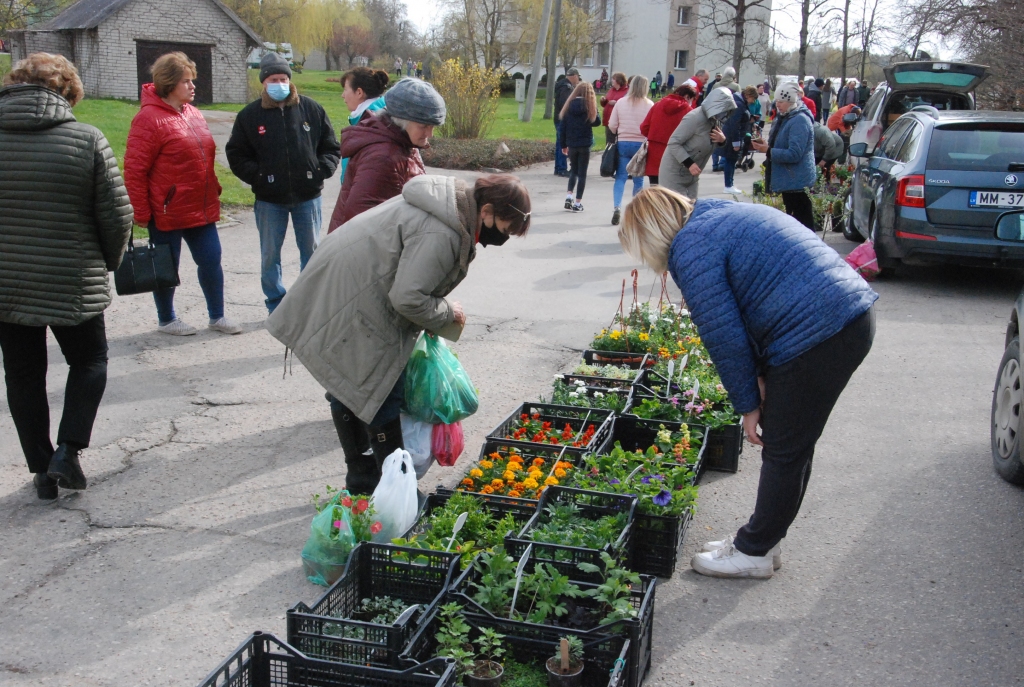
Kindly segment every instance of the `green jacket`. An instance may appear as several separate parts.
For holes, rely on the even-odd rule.
[[[287,346],[325,389],[367,423],[373,419],[404,369],[421,330],[437,331],[454,321],[454,313],[445,298],[464,278],[475,253],[477,210],[471,191],[461,179],[436,175],[420,175],[408,181],[401,194],[357,216],[325,238],[283,300],[265,322],[269,333]]]
[[[95,127],[77,122],[67,101],[50,89],[34,85],[16,85],[0,89],[0,322],[33,326],[70,326],[79,324],[102,312],[111,302],[107,272],[117,269],[131,234],[133,212],[114,156],[104,135]]]

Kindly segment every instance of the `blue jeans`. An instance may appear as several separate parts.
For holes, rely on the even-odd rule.
[[[717,170],[722,168],[722,164],[723,156],[719,153],[717,145],[713,150],[712,155],[712,160],[713,170]]]
[[[563,154],[560,145],[560,141],[561,137],[560,132],[560,127],[559,123],[555,123],[556,140],[555,143],[555,173],[568,172],[568,161],[567,156]]]
[[[291,217],[296,241],[300,254],[300,271],[304,268],[318,245],[322,221],[321,210],[321,196],[293,205],[280,204],[257,200],[254,206],[255,218],[260,237],[261,255],[261,285],[266,298],[265,302],[269,312],[273,312],[287,292],[282,281],[281,252],[288,225],[289,214]]]
[[[154,245],[169,245],[176,269],[180,266],[181,243],[183,238],[197,266],[198,280],[206,300],[210,320],[216,320],[224,317],[224,282],[221,264],[222,251],[216,224],[212,223],[198,227],[169,231],[159,231],[151,220],[148,228],[150,240]],[[154,290],[154,298],[158,314],[158,320],[161,325],[167,324],[176,319],[173,302],[175,287]]]
[[[620,208],[626,185],[628,174],[626,169],[629,162],[638,151],[642,144],[638,142],[628,142],[619,140],[617,144],[619,156],[619,162],[614,181],[613,194],[615,208]],[[633,177],[633,196],[637,195],[643,188],[644,176]]]
[[[734,182],[734,178],[737,160],[728,158],[722,155],[722,163],[724,174],[724,179],[725,187],[732,187]]]

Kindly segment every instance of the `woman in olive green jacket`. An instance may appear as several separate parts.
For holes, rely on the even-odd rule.
[[[525,235],[530,223],[530,200],[527,190],[516,177],[505,175],[482,176],[472,187],[454,177],[422,175],[407,181],[402,194],[346,222],[344,231],[333,232],[321,244],[281,304],[267,320],[267,330],[290,349],[328,393],[332,414],[348,467],[347,486],[352,493],[370,493],[377,484],[383,459],[402,445],[399,411],[403,400],[404,369],[421,331],[437,332],[466,323],[460,303],[444,298],[465,278],[477,245],[502,245],[510,235]],[[373,459],[363,455],[371,447]]]
[[[65,57],[38,52],[15,64],[0,90],[0,344],[3,354],[9,408],[40,499],[55,499],[59,488],[84,489],[87,483],[79,463],[79,452],[89,445],[92,427],[106,384],[107,352],[103,312],[110,302],[108,273],[118,266],[132,231],[132,211],[116,161],[105,136],[96,128],[76,121],[71,109],[83,96],[82,84],[73,65]],[[65,392],[64,407],[55,450],[50,440],[46,377],[46,327],[50,328],[70,367]]]

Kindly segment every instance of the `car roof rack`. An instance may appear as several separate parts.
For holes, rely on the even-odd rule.
[[[921,112],[927,114],[934,119],[937,120],[939,119],[939,111],[935,107],[928,105],[918,105],[913,107],[910,111],[913,112]]]

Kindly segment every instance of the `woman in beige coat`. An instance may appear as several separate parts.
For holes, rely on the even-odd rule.
[[[513,175],[482,176],[472,187],[454,177],[423,175],[409,180],[400,195],[348,221],[344,230],[330,234],[321,244],[281,304],[267,320],[267,330],[290,349],[328,393],[332,414],[348,467],[347,487],[351,493],[371,493],[379,480],[383,459],[403,445],[399,413],[404,397],[404,369],[421,331],[438,332],[467,321],[460,303],[444,298],[464,279],[479,245],[502,245],[509,236],[524,236],[530,224],[531,203],[525,186]]]

